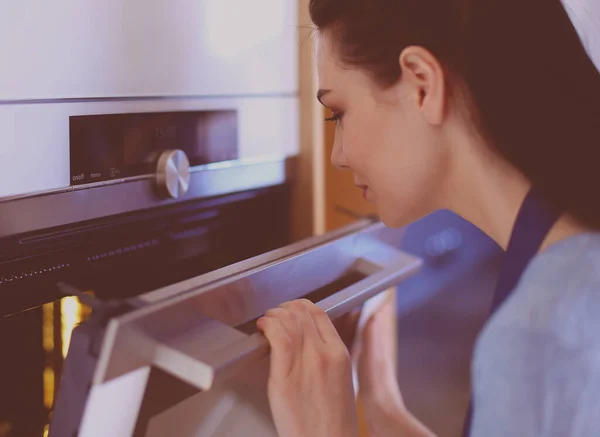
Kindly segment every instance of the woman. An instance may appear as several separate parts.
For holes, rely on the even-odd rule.
[[[497,310],[479,337],[473,359],[473,414],[465,429],[471,436],[588,436],[600,434],[600,232],[600,197],[596,195],[600,182],[600,76],[586,52],[561,2],[554,0],[310,0],[310,14],[317,27],[317,59],[320,85],[319,100],[331,111],[337,130],[332,160],[335,165],[353,172],[355,182],[367,200],[374,203],[385,225],[402,226],[440,208],[451,209],[483,230],[508,252],[496,295]],[[327,316],[310,303],[298,300],[266,313],[257,323],[272,345],[269,395],[275,422],[281,437],[350,437],[358,434],[348,353]],[[382,343],[385,317],[379,313],[366,330],[365,348],[359,365],[360,389],[373,436],[428,436],[432,433],[405,409]]]

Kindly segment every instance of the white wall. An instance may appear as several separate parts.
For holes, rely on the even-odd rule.
[[[0,0],[0,100],[82,97],[169,95],[233,95],[263,93],[295,93],[297,89],[297,2],[289,0],[30,0]]]

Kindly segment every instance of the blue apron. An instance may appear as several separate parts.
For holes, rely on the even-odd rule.
[[[491,311],[492,315],[515,288],[529,263],[538,252],[547,235],[563,212],[552,211],[544,205],[537,191],[533,188],[526,197],[518,213],[513,229],[493,297]],[[475,406],[472,400],[468,410],[462,437],[469,437],[473,411]]]

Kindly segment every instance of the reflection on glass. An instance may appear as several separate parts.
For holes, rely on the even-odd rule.
[[[54,340],[54,313],[55,303],[48,303],[43,306],[42,311],[43,312],[42,333],[43,348],[46,355],[45,358],[45,364],[43,372],[43,400],[45,408],[50,411],[53,407],[55,388],[55,376],[53,367],[52,367],[55,343]]]
[[[43,306],[43,348],[45,352],[52,352],[54,349],[54,304],[50,303]]]

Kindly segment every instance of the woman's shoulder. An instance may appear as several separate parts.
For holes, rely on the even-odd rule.
[[[550,336],[565,346],[571,345],[598,344],[598,338],[596,333],[600,331],[600,232],[580,234],[557,243],[535,257],[526,270],[521,280],[511,295],[490,321],[488,328],[498,332],[509,330],[538,337]]]
[[[600,426],[600,416],[596,413],[600,407],[600,337],[600,237],[599,233],[581,235],[562,241],[534,258],[516,289],[485,326],[477,341],[473,365],[475,403],[476,407],[472,435],[483,435],[490,437],[503,435],[583,436],[594,435]]]

